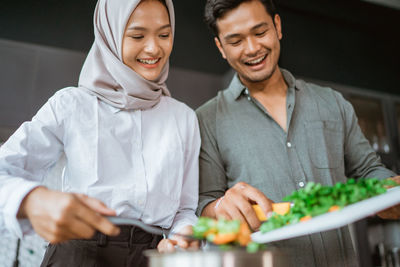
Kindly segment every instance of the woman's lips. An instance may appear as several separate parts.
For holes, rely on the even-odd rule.
[[[149,69],[158,67],[159,63],[160,65],[161,58],[147,58],[145,59],[137,59],[137,61],[139,64],[145,68],[149,68]]]

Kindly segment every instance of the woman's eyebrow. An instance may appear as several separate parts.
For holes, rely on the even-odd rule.
[[[167,28],[171,28],[171,25],[170,24],[166,24],[166,25],[160,27],[158,30],[162,30]]]
[[[133,30],[144,31],[149,30],[145,27],[139,26],[131,26],[130,28],[129,26],[127,30]],[[171,25],[169,24],[165,24],[167,25],[164,25],[158,28],[158,30],[162,30],[167,28],[171,28]]]
[[[133,30],[146,31],[147,29],[145,27],[137,26],[131,26],[126,30]]]

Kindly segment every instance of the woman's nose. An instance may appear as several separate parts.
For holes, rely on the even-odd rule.
[[[144,50],[145,52],[150,54],[155,55],[159,52],[159,45],[156,39],[154,38],[149,38],[145,44]]]

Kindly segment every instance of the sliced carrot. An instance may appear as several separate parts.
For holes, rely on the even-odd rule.
[[[336,205],[332,205],[334,206],[331,206],[329,210],[327,211],[332,212],[339,210],[340,210],[340,206]]]
[[[273,211],[277,213],[278,214],[283,215],[287,214],[290,210],[291,203],[289,202],[281,202],[279,203],[272,203],[272,205]]]
[[[251,240],[251,232],[249,226],[248,227],[247,223],[241,223],[238,236],[237,235],[237,240],[241,246],[247,246],[247,245]]]
[[[272,210],[278,214],[283,215],[287,214],[290,210],[291,203],[289,202],[281,202],[279,203],[272,203]],[[260,206],[257,204],[253,205],[252,206],[257,216],[260,221],[266,221],[267,219],[266,215],[265,214],[262,210]]]
[[[258,219],[261,221],[266,221],[267,219],[267,218],[265,214],[262,210],[260,206],[256,204],[251,206],[253,207],[253,208],[256,214]]]
[[[309,215],[306,216],[302,217],[300,220],[300,222],[304,222],[309,220],[313,218]]]
[[[238,235],[237,233],[219,233],[215,235],[213,242],[214,244],[219,245],[226,244],[235,241]]]

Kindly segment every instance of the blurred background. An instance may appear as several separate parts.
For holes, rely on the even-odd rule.
[[[334,1],[314,0],[279,0],[278,4],[283,26],[283,35],[280,66],[289,70],[298,78],[329,86],[341,92],[353,105],[359,118],[359,123],[365,134],[386,165],[395,171],[400,172],[400,0],[338,0]],[[80,69],[93,41],[92,18],[96,0],[60,0],[22,1],[0,0],[0,145],[11,135],[22,122],[30,119],[51,95],[63,87],[77,85]],[[168,85],[173,96],[195,109],[227,86],[233,74],[228,65],[220,56],[211,36],[202,19],[205,0],[174,0],[177,26],[176,27],[175,47],[171,58],[171,69]],[[371,218],[355,227],[360,234],[355,238],[361,257],[366,259],[366,266],[400,266],[400,235],[399,222]],[[21,242],[18,256],[22,266],[38,266],[43,253],[45,244],[40,238],[33,236]],[[17,254],[17,239],[1,231],[0,246],[0,267],[12,266]],[[49,176],[54,178],[62,168],[62,162],[52,170]],[[54,180],[47,180],[50,187],[58,188]]]

